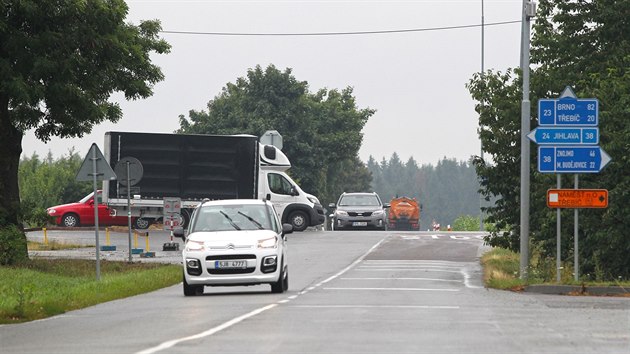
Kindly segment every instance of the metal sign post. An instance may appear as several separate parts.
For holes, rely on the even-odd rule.
[[[574,211],[574,280],[577,281],[579,280],[579,268],[578,257],[579,259],[578,236],[579,227],[578,218],[578,211],[577,207]],[[579,175],[575,173],[574,188],[576,190],[578,190]]]
[[[89,151],[84,160],[77,174],[76,179],[78,181],[93,181],[94,210],[95,222],[94,224],[95,228],[96,260],[96,281],[100,280],[100,256],[99,233],[98,207],[99,201],[97,185],[97,180],[116,180],[116,175],[105,159],[102,153],[96,144],[92,144]]]
[[[560,273],[561,267],[561,209],[557,209],[557,243],[556,276],[556,281],[559,283],[561,280],[561,271]],[[561,190],[561,175],[557,174],[557,188]]]
[[[94,202],[95,230],[96,257],[96,281],[100,280],[100,255],[99,232],[98,206],[99,202],[97,186],[97,178],[98,174],[97,165],[98,158],[95,149],[91,149],[92,151],[92,172],[93,182],[94,198]]]
[[[126,170],[127,200],[127,205],[128,227],[128,262],[131,263],[132,261],[132,232],[131,213],[130,192],[131,188],[130,179],[130,165],[131,163],[128,159],[125,163]]]
[[[131,197],[131,187],[137,184],[142,179],[143,171],[143,167],[140,161],[133,157],[124,157],[118,161],[115,167],[115,171],[120,178],[119,183],[126,187],[127,201],[128,232],[128,241],[129,249],[128,262],[131,263],[133,251],[132,244],[132,220]]]

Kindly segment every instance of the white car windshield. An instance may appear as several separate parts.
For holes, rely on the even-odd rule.
[[[192,230],[192,232],[205,231],[227,231],[250,230],[257,230],[261,229],[272,230],[269,216],[268,209],[265,205],[246,205],[221,205],[203,206],[198,210]]]

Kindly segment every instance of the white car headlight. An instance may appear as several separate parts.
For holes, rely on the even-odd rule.
[[[203,251],[204,249],[204,243],[199,241],[188,240],[186,243],[186,251]]]
[[[338,210],[334,212],[336,213],[335,214],[339,216],[348,216],[348,213],[346,211]]]
[[[277,236],[274,236],[266,239],[258,240],[258,248],[277,248],[278,239]]]
[[[48,209],[47,212],[48,214],[52,216],[52,215],[56,214],[56,210],[54,209]]]
[[[385,214],[384,213],[384,211],[382,210],[379,210],[375,211],[371,214],[377,216]]]

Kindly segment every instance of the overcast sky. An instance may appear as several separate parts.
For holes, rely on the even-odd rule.
[[[170,54],[153,56],[152,61],[162,68],[166,79],[155,86],[153,96],[148,99],[126,102],[120,94],[111,99],[120,102],[125,117],[117,123],[104,123],[94,127],[92,133],[77,139],[54,138],[47,144],[38,141],[30,130],[23,139],[23,157],[35,153],[44,157],[50,150],[56,159],[73,147],[83,157],[93,142],[103,149],[104,132],[121,131],[170,133],[179,127],[178,116],[192,110],[206,110],[208,101],[218,95],[226,84],[246,75],[248,68],[273,64],[280,70],[291,68],[295,79],[308,82],[310,91],[314,92],[321,88],[338,89],[352,86],[359,108],[371,108],[377,110],[363,129],[364,138],[359,157],[365,161],[372,155],[379,161],[397,152],[404,162],[411,156],[421,164],[435,164],[444,157],[465,160],[480,153],[480,144],[476,130],[478,118],[465,84],[481,69],[481,28],[437,29],[481,24],[481,0],[353,1],[296,1],[127,0],[130,10],[127,20],[135,24],[141,20],[160,19],[164,31],[240,33],[321,33],[435,29],[425,31],[356,35],[296,36],[226,36],[203,34],[161,34],[173,46]],[[519,65],[520,24],[489,25],[497,22],[520,21],[522,0],[484,0],[485,17],[485,68],[504,71]],[[292,132],[279,132],[288,136]]]

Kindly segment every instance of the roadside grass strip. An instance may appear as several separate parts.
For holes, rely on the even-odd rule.
[[[101,261],[102,278],[99,282],[95,280],[94,261],[76,260],[33,259],[21,266],[0,267],[0,323],[5,324],[29,321],[41,319],[105,302],[148,292],[181,282],[181,265],[148,264]]]

